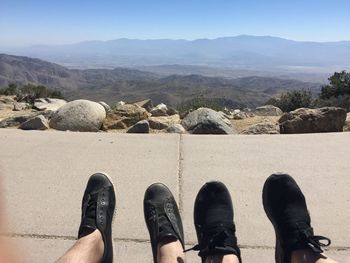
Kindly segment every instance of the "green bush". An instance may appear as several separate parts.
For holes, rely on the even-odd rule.
[[[225,99],[216,99],[198,98],[193,98],[195,99],[188,100],[181,103],[176,106],[176,108],[180,113],[193,111],[199,108],[203,107],[210,108],[217,111],[223,111],[226,106]]]
[[[63,99],[63,95],[61,91],[57,90],[48,89],[48,88],[42,85],[35,85],[29,84],[19,87],[15,84],[9,84],[8,87],[7,87],[0,89],[0,94],[3,95],[16,95],[18,101],[25,101],[29,103],[33,103],[35,99],[45,97],[56,98]]]
[[[345,71],[339,72],[341,73],[336,72],[329,78],[330,84],[323,87],[322,86],[321,92],[319,96],[320,99],[325,100],[335,97],[346,95],[350,95],[350,74]]]
[[[265,104],[266,105],[273,105],[280,108],[283,112],[287,112],[292,111],[296,109],[305,107],[307,108],[312,107],[313,103],[313,100],[311,91],[302,89],[303,90],[295,90],[286,92],[281,94],[280,98],[272,98],[268,100]]]

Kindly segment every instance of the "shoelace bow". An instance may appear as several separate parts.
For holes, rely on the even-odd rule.
[[[189,249],[183,251],[185,252],[192,251],[190,250],[199,251],[210,251],[220,246],[222,247],[226,246],[227,237],[229,237],[229,232],[228,234],[227,230],[222,230],[211,237],[206,245],[206,247],[202,247],[200,246],[202,245],[198,244]]]
[[[316,253],[323,253],[323,251],[321,247],[325,247],[330,245],[331,244],[331,240],[329,238],[322,236],[317,236],[313,235],[311,229],[309,228],[307,229],[301,230],[300,240],[301,242],[305,242],[308,246],[311,249]],[[319,241],[323,240],[327,241],[327,243],[323,243]]]

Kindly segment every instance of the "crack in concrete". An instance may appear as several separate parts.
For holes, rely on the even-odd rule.
[[[181,133],[179,136],[178,153],[179,157],[178,155],[178,190],[178,205],[180,213],[182,214],[183,210],[183,175],[182,177],[183,169],[183,136]]]

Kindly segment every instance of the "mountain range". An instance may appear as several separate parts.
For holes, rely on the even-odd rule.
[[[162,102],[174,106],[189,100],[199,97],[212,100],[224,101],[229,107],[253,107],[261,105],[270,98],[288,90],[305,88],[315,92],[319,91],[321,85],[317,83],[303,82],[298,80],[269,77],[253,76],[237,78],[211,77],[196,74],[182,75],[167,75],[120,67],[112,69],[69,69],[63,66],[38,59],[20,56],[0,54],[0,87],[13,83],[21,85],[30,83],[44,85],[52,89],[61,90],[67,99],[87,98],[97,101],[102,100],[112,104],[120,100],[135,101],[150,98],[156,103]]]
[[[24,55],[43,59],[73,68],[101,68],[132,67],[163,65],[189,65],[239,69],[259,70],[276,72],[280,71],[285,72],[333,73],[334,70],[350,68],[350,41],[330,42],[303,42],[268,36],[254,36],[242,35],[234,37],[225,37],[214,39],[180,40],[163,39],[147,40],[129,39],[125,38],[107,41],[88,41],[74,44],[50,46],[40,45],[18,48],[0,48],[0,52],[16,55]]]

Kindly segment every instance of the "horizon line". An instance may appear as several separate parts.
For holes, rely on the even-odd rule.
[[[172,41],[180,41],[193,42],[203,40],[211,41],[220,39],[229,38],[247,37],[266,38],[271,38],[289,41],[304,43],[335,43],[350,42],[350,40],[344,40],[346,39],[340,40],[325,41],[303,40],[297,40],[289,38],[277,36],[267,35],[258,35],[241,34],[237,35],[228,36],[230,35],[209,38],[204,37],[202,38],[189,39],[183,38],[135,38],[123,37],[111,39],[101,40],[95,39],[76,41],[68,43],[56,44],[42,44],[36,43],[38,44],[17,45],[15,44],[2,46],[2,48],[9,48],[13,47],[22,48],[28,47],[45,46],[64,46],[82,44],[82,43],[97,42],[105,43],[115,41],[121,40],[144,41],[167,41],[165,40]]]

